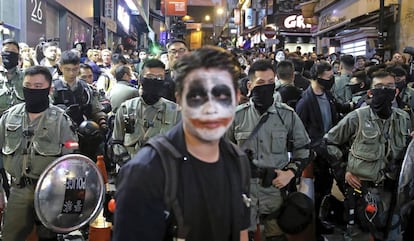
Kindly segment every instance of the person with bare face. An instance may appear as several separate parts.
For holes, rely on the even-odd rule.
[[[240,71],[240,66],[232,54],[218,47],[203,47],[184,57],[177,62],[174,68],[176,80],[176,98],[182,110],[182,121],[163,136],[179,153],[180,158],[170,157],[166,160],[175,163],[177,177],[175,181],[177,190],[175,200],[182,212],[176,212],[174,207],[170,209],[164,199],[167,175],[163,168],[162,154],[149,145],[143,147],[133,159],[123,166],[120,170],[116,196],[117,208],[115,214],[113,240],[127,241],[132,240],[170,240],[180,238],[190,241],[226,241],[247,240],[247,229],[249,225],[249,205],[248,190],[250,174],[244,175],[242,170],[248,170],[248,161],[245,155],[234,145],[223,138],[234,117],[238,98],[237,83]],[[178,233],[174,232],[174,226],[178,227]]]

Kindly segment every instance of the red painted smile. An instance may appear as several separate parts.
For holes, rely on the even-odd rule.
[[[227,127],[232,120],[232,118],[231,117],[227,118],[222,118],[211,120],[189,119],[195,128],[206,129],[214,129],[224,126],[222,127]]]

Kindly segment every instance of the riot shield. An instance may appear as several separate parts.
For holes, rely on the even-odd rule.
[[[403,161],[399,178],[398,189],[397,200],[397,204],[396,209],[401,209],[401,213],[404,213],[404,209],[408,206],[406,205],[412,206],[414,199],[414,140],[412,140],[408,147]]]
[[[34,204],[36,213],[43,225],[55,232],[64,234],[78,229],[92,220],[94,220],[101,210],[104,201],[105,187],[101,173],[92,160],[85,156],[77,154],[70,154],[59,158],[50,164],[45,170],[40,177],[35,190]]]

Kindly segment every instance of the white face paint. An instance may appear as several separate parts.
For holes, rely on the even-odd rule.
[[[219,140],[225,133],[233,120],[236,107],[236,95],[231,76],[226,70],[212,69],[198,69],[194,70],[184,79],[184,83],[181,102],[182,108],[182,117],[185,131],[198,139],[205,141],[210,141]]]

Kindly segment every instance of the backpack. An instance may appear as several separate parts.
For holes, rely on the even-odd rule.
[[[176,160],[180,160],[183,156],[171,143],[165,135],[158,135],[158,136],[151,138],[146,142],[145,146],[152,146],[160,157],[161,163],[165,177],[164,196],[164,202],[168,210],[174,214],[176,224],[174,230],[179,240],[185,240],[185,238],[188,234],[189,228],[184,225],[184,218],[182,210],[177,199],[178,179],[178,174],[179,162]],[[250,167],[248,161],[240,161],[240,167],[243,192],[248,193],[250,182]],[[231,143],[232,151],[240,158],[247,158],[244,153],[235,144]]]

